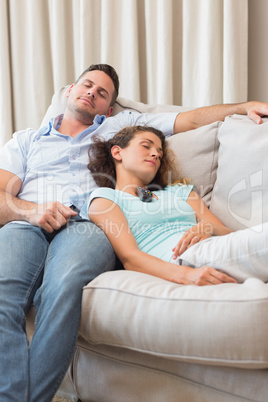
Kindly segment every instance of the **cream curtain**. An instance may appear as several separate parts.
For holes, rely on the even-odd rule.
[[[247,101],[247,23],[248,0],[0,0],[0,35],[1,41],[0,90],[1,118],[0,147],[9,139],[13,131],[30,127],[38,127],[55,91],[62,86],[73,82],[78,75],[92,63],[108,63],[114,66],[119,74],[121,83],[120,96],[147,103],[174,104],[194,107],[218,103]]]

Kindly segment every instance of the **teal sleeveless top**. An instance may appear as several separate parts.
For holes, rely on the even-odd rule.
[[[137,197],[127,193],[109,188],[99,188],[93,191],[90,197],[88,207],[94,198],[105,198],[110,200],[121,208],[128,222],[130,229],[136,240],[140,250],[166,261],[170,260],[173,254],[172,249],[178,242],[186,230],[197,224],[196,217],[194,212],[190,205],[186,202],[193,187],[192,185],[176,185],[164,187],[165,189],[154,192],[158,199],[152,198],[152,202],[143,202]],[[120,233],[120,227],[113,229],[115,235]]]

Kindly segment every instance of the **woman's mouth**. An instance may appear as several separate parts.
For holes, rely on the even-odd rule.
[[[146,160],[146,162],[150,163],[155,166],[156,166],[156,165],[155,161],[151,160]]]

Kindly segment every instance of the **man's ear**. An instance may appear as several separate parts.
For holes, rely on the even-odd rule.
[[[69,97],[72,90],[75,84],[73,82],[73,84],[69,86],[69,87],[65,93],[65,97],[69,98],[67,97]]]
[[[113,107],[110,107],[105,115],[106,117],[110,117],[113,111]]]
[[[111,149],[111,154],[114,159],[118,161],[121,161],[122,160],[121,153],[121,147],[117,145],[114,145]]]

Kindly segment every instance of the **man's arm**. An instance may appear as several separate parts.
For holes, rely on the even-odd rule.
[[[71,217],[77,215],[73,210],[66,206],[65,206],[58,202],[51,202],[43,204],[38,204],[20,199],[17,196],[21,188],[22,182],[17,176],[8,171],[2,170],[0,168],[0,225],[3,225],[9,222],[17,220],[20,221],[26,221],[32,224],[32,225],[41,227],[48,232],[51,233],[66,224]]]
[[[252,101],[254,102],[249,102],[237,104],[227,104],[203,107],[195,109],[190,111],[179,113],[176,118],[174,125],[174,133],[184,132],[190,130],[209,124],[215,121],[223,121],[227,116],[235,114],[247,115],[252,120],[257,124],[263,123],[261,117],[268,115],[268,103],[264,103],[258,102]]]

